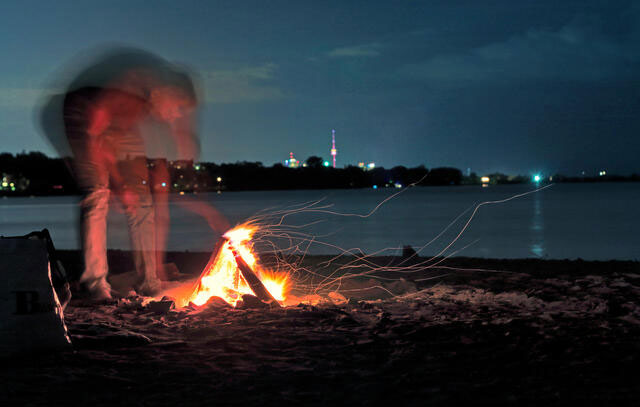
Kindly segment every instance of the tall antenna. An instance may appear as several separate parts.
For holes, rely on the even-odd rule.
[[[333,129],[332,132],[332,144],[331,153],[333,161],[333,168],[336,168],[336,162],[337,150],[335,144],[335,129]]]

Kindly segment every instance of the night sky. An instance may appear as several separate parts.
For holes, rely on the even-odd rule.
[[[215,162],[262,161],[266,166],[286,159],[290,150],[301,160],[315,154],[328,159],[332,129],[337,129],[338,166],[367,160],[386,167],[397,165],[452,166],[477,172],[541,173],[593,174],[602,169],[622,175],[640,171],[640,2],[614,1],[447,1],[431,2],[400,0],[332,1],[55,1],[4,1],[0,13],[0,151],[38,150],[54,155],[33,120],[38,100],[52,88],[62,67],[83,52],[112,42],[139,47],[190,67],[200,75],[205,95],[201,117],[202,160]]]

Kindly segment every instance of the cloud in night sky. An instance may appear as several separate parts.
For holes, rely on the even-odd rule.
[[[468,86],[474,83],[489,85],[527,81],[556,80],[589,82],[594,81],[627,79],[637,74],[640,60],[637,41],[630,41],[625,44],[611,42],[593,27],[576,22],[556,30],[540,29],[532,29],[503,41],[482,45],[461,53],[434,56],[423,62],[402,67],[401,73],[413,78],[425,80],[437,86]]]
[[[363,57],[375,57],[380,56],[380,51],[381,45],[377,43],[370,44],[365,44],[356,46],[335,48],[327,53],[327,56],[334,58],[340,58]]]
[[[29,88],[0,88],[0,108],[33,108],[43,95],[53,91],[49,89]]]
[[[274,84],[274,76],[278,66],[272,63],[268,63],[263,65],[251,67],[244,67],[233,69],[205,71],[202,75],[202,79],[204,83],[205,99],[207,103],[219,104],[250,102],[262,102],[278,100],[285,97],[283,91]]]

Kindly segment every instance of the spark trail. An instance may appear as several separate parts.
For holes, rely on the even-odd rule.
[[[346,213],[333,210],[333,205],[325,202],[326,198],[294,205],[280,209],[270,208],[255,215],[243,224],[255,229],[252,242],[262,258],[266,259],[267,267],[277,273],[287,273],[292,283],[292,290],[303,296],[325,296],[331,292],[348,294],[363,291],[380,290],[391,296],[405,293],[395,293],[381,284],[404,283],[409,275],[421,273],[411,281],[420,282],[440,279],[458,271],[493,272],[509,272],[504,270],[468,269],[459,269],[442,264],[448,259],[474,244],[477,240],[455,250],[453,248],[465,233],[481,209],[486,206],[503,204],[513,200],[534,194],[551,187],[553,184],[548,185],[502,199],[482,202],[471,206],[455,217],[438,233],[410,255],[398,261],[397,256],[390,259],[384,257],[398,252],[401,247],[387,247],[368,254],[360,248],[342,248],[330,242],[329,235],[319,236],[306,232],[310,227],[324,221],[329,217],[355,217],[366,219],[376,214],[381,207],[410,188],[413,184],[383,199],[367,213]],[[339,252],[326,260],[310,265],[304,265],[308,251],[313,245]],[[464,223],[458,229],[454,237],[443,246],[435,255],[425,258],[419,256],[425,249],[442,240],[445,234],[459,224],[464,218]],[[299,225],[286,224],[287,218],[301,214],[317,215],[321,218]],[[346,283],[363,278],[382,283],[359,288],[351,284],[345,288]],[[429,272],[435,273],[432,277]]]

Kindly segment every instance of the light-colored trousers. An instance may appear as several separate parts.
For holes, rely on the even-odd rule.
[[[81,202],[81,234],[85,267],[81,281],[91,286],[95,284],[105,286],[108,271],[107,258],[107,219],[111,190],[105,184],[99,183],[92,185],[85,189],[86,193]],[[151,195],[147,187],[147,191],[136,191],[138,202],[131,210],[125,210],[135,267],[140,284],[151,284],[157,280],[156,273],[156,258],[154,209]],[[86,163],[76,163],[76,166],[84,167]]]

